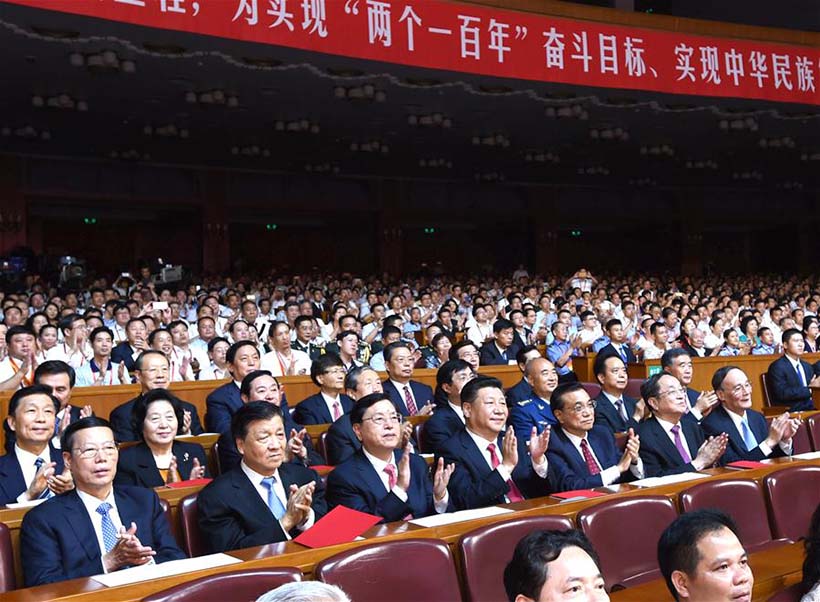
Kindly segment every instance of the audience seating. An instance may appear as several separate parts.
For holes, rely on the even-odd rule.
[[[222,469],[221,462],[219,454],[219,445],[218,441],[213,444],[212,449],[210,461],[210,467],[211,473],[214,478],[222,474]]]
[[[820,415],[812,415],[806,421],[806,425],[810,440],[812,444],[812,449],[815,451],[820,451]]]
[[[811,442],[808,426],[806,421],[801,421],[797,431],[794,436],[792,442],[792,454],[795,455],[811,452],[813,448]],[[775,415],[766,416],[767,424],[770,425],[775,416]]]
[[[627,396],[632,397],[636,399],[641,399],[641,395],[640,388],[645,379],[635,378],[629,378],[626,388],[624,392]]]
[[[10,591],[16,589],[16,580],[14,568],[14,558],[10,531],[6,524],[0,523],[0,593]]]
[[[514,549],[519,540],[529,533],[538,530],[568,530],[573,528],[573,522],[563,515],[545,515],[518,518],[481,527],[463,535],[458,544],[462,567],[463,581],[465,588],[465,602],[494,602],[505,599],[505,591],[501,576],[506,565],[512,557]]]
[[[181,539],[181,545],[184,551],[191,557],[201,556],[207,553],[207,548],[200,532],[197,517],[197,493],[186,496],[179,503],[179,515]]]
[[[679,496],[679,501],[682,512],[710,508],[722,510],[732,516],[740,532],[740,539],[749,553],[788,543],[786,539],[774,539],[769,523],[765,498],[758,483],[749,479],[724,479],[699,483],[682,492]]]
[[[624,498],[606,501],[581,511],[577,517],[578,525],[591,541],[600,556],[602,570],[610,590],[636,585],[660,577],[657,561],[657,542],[662,532],[676,517],[678,513],[672,500],[663,496],[647,496],[638,498]],[[640,537],[631,536],[631,526],[640,530]]]
[[[770,385],[768,377],[768,372],[763,372],[761,375],[762,392],[765,406],[768,407],[772,407],[770,392]]]
[[[820,502],[820,466],[794,466],[777,471],[765,477],[763,483],[768,501],[770,521],[774,537],[779,538],[786,538],[796,541],[807,534],[812,514]]]
[[[800,602],[802,595],[801,582],[790,586],[769,598],[767,602]]]
[[[433,450],[429,449],[426,441],[424,437],[424,426],[425,422],[420,422],[415,424],[413,430],[413,435],[416,442],[418,446],[418,453],[433,453]]]
[[[325,461],[328,464],[327,439],[327,431],[323,431],[320,435],[318,439],[316,449]]]
[[[383,602],[387,600],[394,602],[450,602],[462,600],[452,555],[445,541],[434,539],[405,539],[369,545],[342,552],[324,560],[315,567],[314,574],[319,580],[339,586],[356,602]]]
[[[144,599],[144,602],[223,602],[230,599],[239,602],[251,602],[268,591],[286,583],[303,580],[300,569],[287,567],[270,568],[250,569],[212,575],[200,578],[156,593]]]
[[[581,384],[589,396],[593,399],[599,395],[601,391],[601,387],[599,384],[590,382],[581,382]]]

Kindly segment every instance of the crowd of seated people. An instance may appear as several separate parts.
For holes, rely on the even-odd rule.
[[[148,489],[169,483],[210,477],[202,447],[174,440],[176,436],[218,432],[221,471],[198,495],[199,526],[214,553],[287,540],[306,530],[337,504],[368,512],[388,522],[535,498],[559,492],[701,470],[739,460],[757,460],[791,454],[799,421],[788,411],[768,422],[752,408],[750,380],[739,366],[726,366],[713,372],[710,392],[690,389],[694,357],[747,354],[763,348],[776,352],[769,370],[774,401],[792,411],[812,408],[811,389],[820,387],[820,367],[800,358],[817,343],[817,294],[807,282],[738,280],[732,289],[724,281],[602,278],[581,270],[565,281],[534,279],[412,280],[408,284],[337,276],[252,281],[210,280],[176,291],[149,282],[99,281],[87,291],[56,293],[34,279],[26,291],[4,294],[0,386],[12,392],[6,423],[6,455],[0,458],[1,503],[53,497],[25,516],[23,550],[27,586],[178,557],[182,554],[156,522],[158,502]],[[140,393],[102,418],[70,403],[74,386],[103,386],[134,382]],[[196,407],[166,390],[171,382],[215,379],[202,417]],[[627,362],[658,357],[662,370],[642,383],[640,400],[626,395]],[[594,373],[602,391],[593,399],[574,375],[572,359],[595,352]],[[286,400],[279,378],[308,376],[319,391],[304,400]],[[500,381],[477,372],[479,365],[519,365],[522,380],[506,392]],[[52,521],[49,508],[90,518],[96,535],[78,534]],[[323,458],[313,446],[304,426],[329,424]],[[413,378],[415,369],[436,368],[436,390]],[[71,564],[54,557],[56,549],[75,551],[84,561]],[[429,416],[418,439],[406,417]],[[325,486],[311,466],[334,464]],[[710,349],[707,333],[723,333],[723,341]],[[434,453],[432,469],[419,454]],[[41,336],[53,324],[58,335]],[[140,443],[120,451],[119,442]]]

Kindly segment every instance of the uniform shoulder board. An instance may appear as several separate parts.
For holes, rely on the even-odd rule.
[[[527,399],[517,402],[517,404],[518,406],[523,407],[529,404],[534,400],[530,399]]]

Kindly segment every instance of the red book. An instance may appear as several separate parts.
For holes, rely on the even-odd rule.
[[[210,478],[203,478],[201,479],[188,480],[172,483],[165,484],[167,487],[178,488],[190,487],[197,486],[205,486],[213,480]]]
[[[551,494],[551,496],[561,499],[581,498],[588,499],[600,497],[607,495],[606,493],[596,491],[589,489],[582,489],[578,490],[574,490]]]
[[[752,461],[740,460],[742,461],[737,461],[727,464],[727,467],[733,468],[744,469],[749,469],[760,468],[770,466],[762,462],[756,461]]]
[[[382,520],[382,517],[361,512],[342,506],[337,506],[318,521],[309,529],[292,540],[307,547],[315,548],[351,542],[368,529]]]

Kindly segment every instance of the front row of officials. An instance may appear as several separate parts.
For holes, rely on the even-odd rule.
[[[666,371],[649,378],[642,386],[642,397],[653,413],[636,432],[630,427],[624,451],[619,453],[612,430],[596,423],[596,402],[578,383],[553,387],[548,400],[556,425],[533,426],[530,432],[518,433],[508,425],[508,408],[500,381],[475,375],[468,363],[455,359],[439,371],[447,374],[441,388],[447,398],[428,422],[439,442],[432,480],[424,460],[413,452],[413,444],[390,395],[376,391],[358,398],[347,421],[333,425],[349,429],[355,438],[352,454],[330,473],[326,492],[315,472],[306,467],[304,448],[292,449],[293,432],[275,394],[253,402],[252,381],[271,376],[260,370],[247,376],[241,387],[243,404],[231,418],[231,436],[240,461],[204,488],[198,496],[199,526],[213,551],[225,551],[285,540],[309,528],[331,507],[339,504],[381,516],[387,522],[538,497],[557,491],[605,485],[637,478],[704,469],[724,459],[756,459],[791,453],[791,440],[799,423],[785,414],[767,426],[764,417],[751,409],[751,386],[740,368],[720,368],[711,382],[721,404],[699,423],[680,380]],[[183,557],[170,532],[155,493],[135,485],[151,486],[156,481],[117,477],[130,465],[135,476],[145,472],[146,463],[167,482],[169,473],[185,472],[184,478],[207,476],[194,450],[183,454],[172,440],[190,421],[172,394],[158,390],[139,399],[133,411],[141,420],[141,452],[119,451],[109,422],[93,416],[75,420],[62,432],[60,454],[51,443],[60,402],[46,386],[37,385],[16,391],[10,402],[8,424],[16,436],[15,453],[0,458],[0,472],[14,473],[18,491],[11,499],[52,498],[27,513],[21,531],[21,547],[26,586],[31,586]],[[542,358],[532,365],[549,374],[552,365]],[[190,465],[182,468],[181,455]]]

